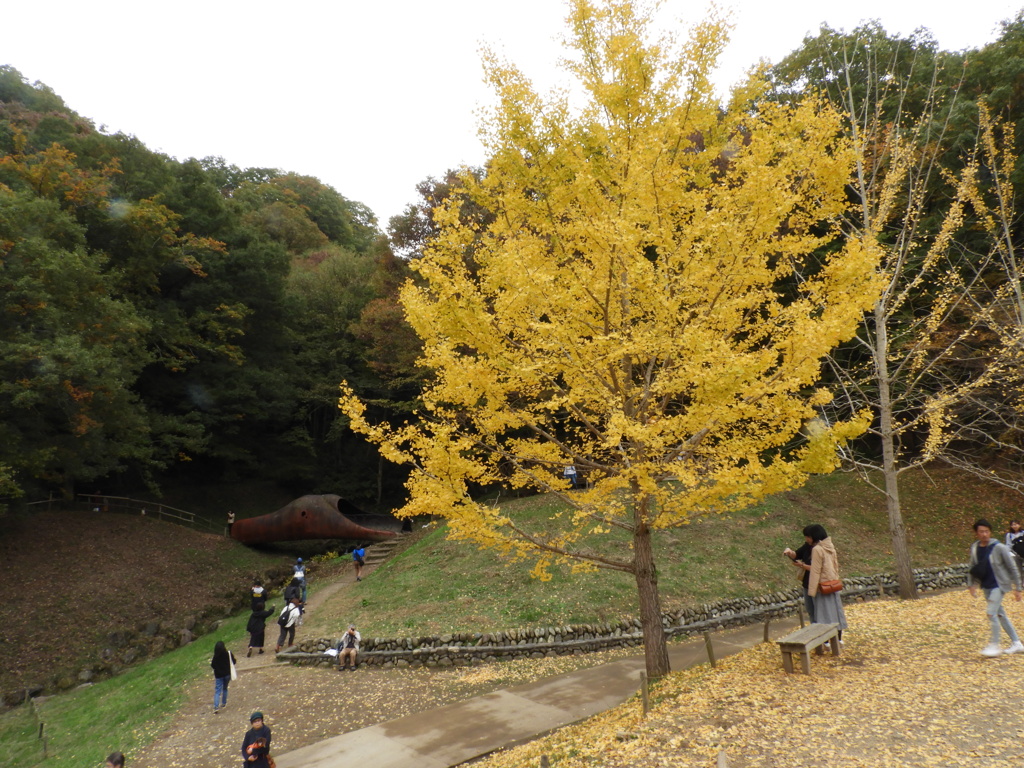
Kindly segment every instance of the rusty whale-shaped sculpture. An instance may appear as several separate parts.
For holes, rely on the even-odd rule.
[[[302,496],[273,513],[255,517],[237,520],[231,528],[231,537],[242,543],[251,545],[287,541],[323,539],[347,539],[363,541],[382,541],[396,536],[397,532],[362,525],[341,512],[342,507],[354,511],[358,517],[373,518],[377,520],[386,520],[383,516],[359,514],[359,509],[336,494]]]

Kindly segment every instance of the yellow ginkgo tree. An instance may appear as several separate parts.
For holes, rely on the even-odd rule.
[[[650,38],[651,12],[624,0],[573,0],[569,7],[565,91],[541,98],[518,69],[485,52],[485,69],[498,103],[481,125],[490,158],[484,177],[465,174],[469,200],[494,214],[492,221],[459,216],[460,196],[434,212],[439,231],[401,295],[408,319],[424,343],[422,362],[431,372],[418,421],[396,429],[373,425],[347,385],[340,401],[354,428],[379,444],[386,459],[413,465],[404,515],[432,513],[447,518],[449,535],[536,561],[535,574],[543,579],[552,565],[619,570],[636,578],[648,673],[656,677],[669,671],[653,544],[657,531],[687,524],[699,516],[736,510],[835,467],[838,446],[867,427],[864,417],[825,425],[815,414],[831,395],[817,384],[823,358],[850,335],[878,295],[877,255],[869,245],[841,238],[838,225],[854,158],[835,113],[812,104],[750,108],[752,89],[735,94],[728,110],[719,105],[708,77],[726,38],[726,24],[713,19],[696,26],[684,42]],[[556,494],[569,509],[556,519],[535,522],[473,499],[471,489],[495,484]],[[617,553],[599,544],[612,528],[627,531],[631,545]],[[587,481],[576,491],[563,474],[569,464]]]

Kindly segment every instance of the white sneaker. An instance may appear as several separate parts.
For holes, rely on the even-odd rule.
[[[1010,655],[1008,654],[1024,653],[1024,643],[1018,640],[1012,643],[1004,652],[1005,654]]]
[[[1002,655],[1002,650],[998,644],[990,644],[980,651],[982,655],[988,657],[996,657]]]

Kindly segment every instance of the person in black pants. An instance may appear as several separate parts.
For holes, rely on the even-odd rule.
[[[264,653],[263,647],[265,643],[265,624],[267,619],[273,612],[273,606],[264,609],[264,602],[258,602],[253,609],[247,624],[247,631],[250,635],[250,640],[247,655],[247,657],[251,657],[253,650],[257,648],[259,654]]]

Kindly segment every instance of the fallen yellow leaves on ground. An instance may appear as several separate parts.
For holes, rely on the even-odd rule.
[[[933,766],[1007,767],[1024,765],[1024,723],[1020,722],[1024,693],[1024,654],[987,659],[978,653],[989,637],[983,599],[971,599],[966,589],[912,602],[882,601],[846,606],[850,626],[840,658],[812,656],[812,675],[785,674],[776,643],[764,644],[720,662],[716,670],[705,665],[669,675],[652,688],[653,710],[644,721],[638,699],[535,742],[497,754],[478,765],[490,768],[537,766],[544,754],[558,768],[646,766],[712,766],[723,749],[732,768],[841,766],[887,768]],[[1024,632],[1024,607],[1008,599],[1004,602],[1015,625]]]

